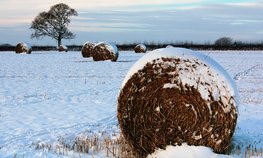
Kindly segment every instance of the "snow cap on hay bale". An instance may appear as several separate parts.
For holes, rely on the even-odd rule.
[[[92,57],[93,52],[92,54],[93,50],[93,49],[95,45],[95,43],[89,41],[85,43],[82,47],[81,52],[83,57],[86,58]]]
[[[139,44],[134,47],[134,51],[137,53],[146,53],[147,49],[145,45],[141,44]]]
[[[118,56],[118,49],[115,44],[104,42],[100,42],[98,43],[94,46],[93,53],[93,60],[95,61],[99,61],[110,60],[115,62],[116,60],[117,62]]]
[[[158,148],[164,149],[168,145],[180,145],[184,143],[191,145],[211,147],[216,153],[225,153],[230,147],[231,143],[231,139],[235,129],[237,118],[237,90],[234,82],[222,67],[209,57],[197,52],[186,49],[173,47],[169,48],[158,49],[150,53],[145,55],[133,65],[124,79],[118,99],[118,119],[122,133],[127,141],[135,152],[143,157],[154,152]]]
[[[172,45],[167,45],[166,48],[172,48],[174,46]]]
[[[59,52],[65,51],[66,53],[68,51],[68,47],[64,45],[60,45],[58,49]]]
[[[21,42],[17,44],[15,49],[16,53],[22,53],[31,54],[32,50],[32,48],[29,44],[24,42]]]

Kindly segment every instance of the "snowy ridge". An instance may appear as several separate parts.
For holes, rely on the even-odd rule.
[[[23,44],[26,48],[31,49],[33,47],[31,45],[27,43],[23,43]]]
[[[147,156],[147,158],[231,158],[231,156],[216,154],[211,150],[211,148],[200,146],[190,146],[185,143],[184,143],[180,146],[168,146],[167,145],[166,150],[160,149],[156,150],[155,153],[152,154]]]
[[[235,80],[239,80],[243,78],[243,76],[247,75],[247,74],[252,72],[254,70],[258,68],[256,67],[262,67],[263,65],[258,64],[254,66],[253,66],[248,69],[244,71],[242,71],[236,74],[234,77]]]
[[[88,41],[84,43],[83,46],[87,45],[88,44],[96,44],[94,42]]]
[[[140,48],[141,47],[145,50],[146,50],[146,46],[142,44],[140,44]]]
[[[146,50],[146,46],[143,44],[139,44],[135,47],[139,47],[143,49],[144,50]]]

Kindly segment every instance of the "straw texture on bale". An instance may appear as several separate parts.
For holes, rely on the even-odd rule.
[[[91,42],[86,42],[82,47],[81,52],[83,57],[86,58],[92,57],[93,53],[92,54],[93,50],[93,49],[95,45],[95,43]]]
[[[118,56],[118,51],[117,47],[113,44],[112,44],[105,42],[100,42],[94,46],[93,53],[93,60],[95,61],[99,61],[110,60],[115,62],[116,60],[117,62]]]
[[[134,49],[135,53],[146,53],[147,50],[146,46],[142,44],[139,44],[135,46]]]
[[[60,47],[58,49],[59,52],[63,52],[63,51],[67,52],[68,50],[68,48],[64,45],[60,45]]]
[[[158,148],[164,149],[168,145],[180,145],[185,142],[189,145],[204,146],[211,147],[216,153],[224,153],[229,150],[231,143],[231,139],[235,129],[237,117],[236,101],[233,96],[223,95],[228,90],[224,89],[218,95],[218,99],[214,98],[214,91],[208,88],[214,83],[203,82],[201,79],[196,81],[199,88],[203,87],[207,88],[208,98],[204,99],[199,89],[188,84],[184,84],[180,77],[181,75],[185,75],[190,78],[201,78],[197,76],[190,76],[197,70],[207,71],[208,77],[213,78],[214,74],[208,65],[204,64],[199,59],[194,60],[166,57],[164,58],[158,58],[148,63],[141,69],[134,73],[124,85],[120,92],[118,99],[118,119],[122,133],[127,141],[135,152],[142,157],[146,157],[147,155],[152,153]],[[215,79],[211,82],[217,82]]]
[[[32,48],[29,44],[22,42],[21,42],[17,44],[15,48],[15,52],[18,53],[22,53],[31,54],[32,50]]]

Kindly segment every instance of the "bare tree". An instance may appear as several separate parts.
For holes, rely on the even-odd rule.
[[[215,41],[215,45],[220,46],[229,46],[233,44],[233,39],[230,37],[222,37],[220,38]]]
[[[37,38],[37,39],[45,37],[43,36],[48,36],[56,40],[57,42],[58,48],[61,44],[62,39],[71,39],[76,38],[74,34],[68,30],[68,26],[70,22],[70,17],[72,16],[76,16],[79,14],[75,10],[71,8],[68,5],[61,3],[53,6],[51,6],[50,10],[47,12],[41,12],[32,22],[30,29],[32,29],[35,31],[31,34],[31,38]]]

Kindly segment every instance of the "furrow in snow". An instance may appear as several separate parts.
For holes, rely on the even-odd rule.
[[[234,80],[240,80],[244,78],[246,76],[254,71],[260,67],[262,67],[263,65],[259,64],[258,64],[254,66],[253,66],[246,70],[242,71],[238,73],[234,76]]]

